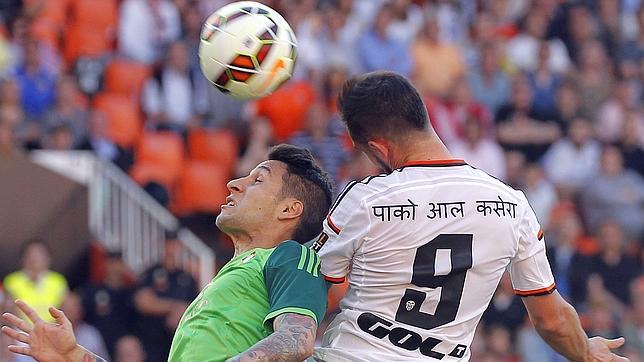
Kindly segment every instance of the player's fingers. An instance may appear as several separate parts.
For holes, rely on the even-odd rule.
[[[606,345],[610,348],[612,349],[621,347],[624,344],[625,340],[623,337],[619,337],[621,338],[611,339],[609,340],[608,338],[606,341]]]
[[[42,320],[41,319],[38,315],[37,312],[24,302],[21,300],[16,300],[15,303],[18,307],[34,324]]]
[[[27,322],[11,313],[4,313],[3,315],[3,319],[9,324],[25,332],[29,332],[31,331],[31,327]]]
[[[30,348],[26,346],[9,345],[8,348],[11,352],[19,354],[28,356],[32,356],[32,352]]]
[[[50,314],[57,322],[58,323],[62,325],[63,323],[64,325],[67,320],[67,319],[63,311],[53,307],[49,307],[49,312]]]
[[[11,338],[24,343],[28,343],[29,337],[27,333],[15,330],[6,326],[2,327],[2,329],[3,333]]]

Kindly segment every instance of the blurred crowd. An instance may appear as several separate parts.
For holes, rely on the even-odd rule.
[[[354,150],[338,117],[335,98],[345,79],[361,72],[386,69],[407,75],[422,93],[433,126],[454,155],[525,192],[545,231],[549,254],[559,291],[579,310],[587,333],[628,337],[623,352],[636,361],[644,359],[644,278],[642,272],[644,228],[644,115],[642,107],[644,66],[644,8],[641,0],[262,0],[282,13],[298,36],[298,56],[294,78],[269,97],[251,102],[235,101],[216,91],[200,73],[197,53],[201,23],[210,13],[230,0],[12,0],[0,2],[0,154],[20,155],[35,149],[94,151],[98,157],[115,163],[177,215],[218,211],[227,178],[245,174],[266,156],[270,146],[284,141],[309,148],[341,188],[349,181],[379,172]],[[123,267],[119,256],[109,254],[105,278],[53,302],[71,310],[77,325],[93,325],[100,333],[82,333],[102,338],[109,354],[120,362],[120,348],[157,362],[155,350],[167,336],[153,334],[167,332],[195,292],[195,284],[169,272],[149,271],[139,278],[130,277],[127,292],[117,275]],[[501,283],[472,345],[473,361],[560,361],[529,326],[520,298],[515,297],[507,277]],[[156,318],[156,328],[141,332],[137,327],[147,325],[127,313]],[[331,289],[331,314],[343,292],[342,286]],[[228,241],[222,240],[214,245],[220,255],[231,255]],[[25,265],[21,281],[27,283],[38,275]],[[150,285],[170,294],[156,294],[139,286]],[[163,304],[155,299],[172,294],[173,300]]]

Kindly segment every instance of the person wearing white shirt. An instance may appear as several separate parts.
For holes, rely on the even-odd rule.
[[[505,156],[502,149],[497,143],[492,140],[485,138],[483,126],[479,120],[472,118],[468,118],[464,126],[464,139],[456,139],[450,144],[450,148],[453,154],[468,161],[472,166],[476,167],[497,178],[504,180],[506,175],[506,167]]]
[[[569,189],[577,189],[583,186],[597,173],[601,150],[599,143],[592,138],[593,132],[589,121],[581,117],[577,117],[572,121],[567,137],[561,139],[553,144],[544,156],[543,161],[544,169],[548,179],[552,180],[558,188]]]
[[[118,36],[119,51],[123,55],[136,61],[148,64],[153,63],[158,60],[165,46],[180,37],[181,29],[180,15],[174,4],[168,0],[126,0],[121,4],[119,17]]]

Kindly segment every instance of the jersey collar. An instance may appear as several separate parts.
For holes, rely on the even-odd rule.
[[[432,160],[420,160],[408,161],[400,167],[421,166],[430,166],[434,167],[445,166],[463,166],[468,164],[462,159],[436,159]]]

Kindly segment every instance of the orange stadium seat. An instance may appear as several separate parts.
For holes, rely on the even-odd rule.
[[[64,55],[66,63],[69,65],[73,64],[76,59],[80,56],[98,57],[111,51],[111,47],[103,32],[90,26],[78,25],[72,25],[67,28],[65,39],[65,50]]]
[[[94,106],[98,110],[104,112],[108,120],[107,131],[109,136],[114,142],[123,147],[130,147],[135,143],[140,134],[143,123],[137,103],[126,96],[118,94],[108,93],[103,93],[96,96],[94,102]]]
[[[130,173],[134,180],[141,184],[153,181],[159,182],[171,190],[181,172],[184,156],[183,140],[178,134],[168,131],[162,131],[158,132],[147,132],[142,135],[135,151],[135,163]]]
[[[114,37],[115,35],[118,16],[118,5],[116,0],[71,0],[70,5],[72,23],[83,26],[91,26],[109,36]]]
[[[107,67],[105,73],[105,89],[108,91],[122,94],[132,96],[138,99],[139,94],[144,84],[151,74],[151,70],[149,66],[133,61],[121,59],[117,59],[110,62]]]
[[[173,198],[172,208],[176,213],[185,215],[195,212],[201,212],[218,213],[228,194],[226,186],[228,179],[227,170],[220,166],[204,161],[194,160],[188,162],[183,169]]]
[[[239,153],[239,146],[238,141],[235,135],[232,131],[223,129],[217,130],[196,129],[190,132],[188,136],[188,151],[191,158],[195,160],[210,161],[222,166],[227,170],[230,175],[237,161]]]

